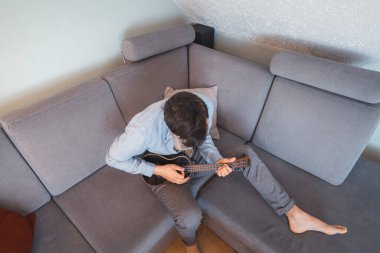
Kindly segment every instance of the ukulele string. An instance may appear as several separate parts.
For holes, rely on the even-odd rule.
[[[201,172],[217,170],[218,168],[222,166],[222,164],[208,164],[204,165],[191,165],[185,166],[185,170],[188,172]],[[241,166],[245,164],[237,163],[229,163],[231,164],[227,164],[233,169],[231,170],[235,170],[241,167]]]

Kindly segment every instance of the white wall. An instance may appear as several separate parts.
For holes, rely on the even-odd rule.
[[[87,80],[101,75],[110,69],[123,63],[120,53],[121,41],[128,36],[185,23],[185,17],[175,4],[169,0],[68,0],[64,1],[42,0],[27,1],[23,0],[0,0],[0,116],[15,109],[22,107]]]
[[[189,22],[196,22],[211,26],[216,29],[215,40],[215,48],[232,54],[250,59],[263,64],[268,65],[274,53],[283,50],[297,51],[345,63],[364,68],[380,71],[380,1],[376,0],[349,1],[345,0],[328,1],[324,0],[239,0],[234,1],[226,0],[172,0],[183,12],[187,17]],[[380,124],[371,139],[365,151],[367,157],[380,163]]]

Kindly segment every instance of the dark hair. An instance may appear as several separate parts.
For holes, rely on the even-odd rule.
[[[182,139],[184,145],[195,148],[203,143],[206,137],[208,128],[206,120],[208,117],[208,111],[205,102],[200,98],[194,94],[187,92],[179,92],[167,100],[164,109],[164,117],[165,121],[172,133],[178,136]]]

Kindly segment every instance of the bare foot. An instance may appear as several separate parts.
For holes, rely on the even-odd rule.
[[[328,235],[340,234],[344,234],[347,232],[347,228],[343,226],[339,225],[330,225],[308,214],[295,205],[294,207],[287,212],[286,215],[288,219],[289,223],[290,230],[294,233],[302,233],[308,231],[316,231],[324,233]]]
[[[195,244],[191,246],[186,246],[185,245],[186,253],[201,253],[199,249],[198,244]]]

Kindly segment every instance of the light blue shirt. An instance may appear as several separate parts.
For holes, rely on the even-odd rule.
[[[134,174],[142,174],[149,177],[153,174],[155,164],[146,161],[138,156],[147,150],[151,152],[166,155],[178,153],[174,148],[172,133],[168,127],[164,120],[164,108],[166,100],[165,99],[152,104],[143,111],[135,115],[128,124],[124,133],[117,137],[111,145],[106,155],[105,161],[109,166]],[[207,97],[198,93],[193,93],[198,96],[206,103],[208,110],[208,132],[205,140],[201,146],[197,147],[197,150],[208,163],[214,163],[222,157],[218,150],[215,146],[209,133],[212,123],[213,105]]]

